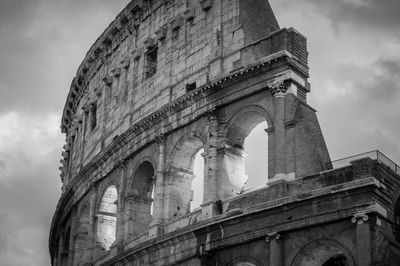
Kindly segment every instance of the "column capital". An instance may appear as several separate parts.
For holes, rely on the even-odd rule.
[[[351,222],[357,224],[363,224],[368,221],[369,218],[367,214],[365,213],[358,213],[356,214],[352,217]]]
[[[116,167],[116,168],[121,169],[125,169],[127,165],[127,162],[123,160],[121,160],[115,163]]]
[[[216,108],[215,108],[208,110],[206,113],[206,114],[209,120],[210,119],[214,119],[218,118],[219,112]]]
[[[287,91],[290,84],[289,80],[278,80],[280,81],[275,81],[267,84],[267,87],[272,90],[271,91],[273,98],[285,97]]]
[[[281,239],[282,237],[282,235],[278,232],[274,232],[267,234],[267,235],[265,239],[266,242],[272,242],[274,240],[276,241]]]
[[[164,133],[159,134],[158,137],[157,135],[155,139],[156,139],[157,144],[164,144],[165,142],[165,138],[166,138]]]

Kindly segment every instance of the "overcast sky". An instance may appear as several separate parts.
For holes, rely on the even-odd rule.
[[[88,0],[0,0],[0,208],[0,263],[6,266],[38,266],[49,265],[47,240],[51,219],[60,194],[59,161],[64,138],[59,129],[60,117],[72,77],[90,46],[115,16],[130,1]],[[271,4],[282,27],[294,27],[307,37],[309,45],[312,91],[309,95],[309,104],[317,109],[324,136],[333,159],[379,148],[396,162],[400,162],[400,41],[400,0],[271,0]]]

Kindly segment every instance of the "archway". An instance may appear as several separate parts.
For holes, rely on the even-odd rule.
[[[187,213],[200,205],[203,200],[203,195],[202,191],[204,186],[204,163],[201,166],[201,160],[204,162],[204,159],[201,155],[204,148],[205,138],[195,132],[192,132],[177,141],[173,151],[169,167],[168,176],[168,184],[166,198],[166,202],[169,211],[168,216],[170,218],[178,217]],[[197,177],[194,172],[194,161],[197,161],[196,167]],[[195,181],[197,185],[193,185]],[[191,204],[192,200],[195,203]]]
[[[322,266],[347,266],[347,258],[342,255],[338,255],[340,256],[336,256],[332,257],[325,262]]]
[[[291,266],[355,266],[354,260],[349,250],[339,243],[335,241],[328,239],[320,239],[311,242],[308,244],[297,253],[293,262]]]
[[[155,173],[154,166],[150,162],[146,161],[140,164],[135,171],[132,178],[131,191],[131,196],[128,201],[130,214],[131,226],[129,234],[133,235],[137,235],[147,230],[147,228],[152,220],[153,210],[153,206],[154,188],[155,190],[154,181]]]
[[[194,157],[193,166],[193,171],[194,177],[191,184],[191,189],[193,192],[192,200],[190,204],[190,211],[194,211],[192,210],[199,208],[203,202],[204,184],[204,159],[203,157],[204,149],[200,149],[195,155]]]
[[[268,116],[265,110],[256,106],[251,106],[243,109],[235,114],[231,119],[227,126],[225,139],[224,170],[229,179],[230,187],[230,191],[225,190],[225,194],[233,196],[244,192],[250,188],[259,187],[267,183],[268,175],[268,157],[269,139],[265,130],[268,126]]]
[[[245,173],[248,178],[244,186],[244,192],[245,192],[253,188],[261,187],[265,185],[268,178],[268,141],[267,134],[264,130],[269,127],[265,121],[257,125],[249,134],[245,139],[244,144],[244,150],[246,154],[245,161]]]
[[[118,194],[117,189],[114,185],[110,185],[104,193],[101,200],[99,209],[97,215],[97,237],[101,247],[107,251],[110,250],[111,245],[113,244],[116,238],[116,233],[117,211],[117,206]]]

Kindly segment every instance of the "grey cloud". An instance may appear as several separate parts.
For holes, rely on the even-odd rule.
[[[5,179],[0,180],[0,225],[0,242],[2,262],[5,265],[24,265],[28,262],[32,265],[49,265],[47,250],[47,238],[52,215],[59,196],[59,190],[55,189],[59,186],[59,174],[57,170],[54,166],[57,165],[58,149],[55,150],[42,159],[42,163],[36,164],[31,161],[27,155],[19,153],[10,154],[8,158],[15,157],[12,160],[16,158],[23,158],[19,163],[20,167],[14,167],[9,173]],[[17,250],[21,255],[14,258],[13,255]]]
[[[317,7],[320,12],[321,12],[331,19],[333,25],[338,25],[345,24],[354,26],[360,29],[368,30],[371,29],[378,29],[397,34],[400,38],[399,32],[400,34],[400,1],[396,0],[382,0],[378,1],[374,0],[358,0],[360,1],[352,0],[353,1],[345,0],[305,0]]]
[[[44,109],[56,110],[61,112],[64,101],[69,89],[69,84],[86,52],[99,35],[118,12],[127,4],[128,0],[121,1],[91,0],[82,1],[74,0],[36,0],[32,1],[24,0],[8,0],[0,2],[0,38],[2,45],[0,53],[0,104],[0,114],[8,109],[40,112]]]
[[[344,95],[339,95],[327,101],[321,100],[318,108],[328,146],[332,154],[340,154],[338,157],[350,155],[375,149],[379,149],[390,157],[396,162],[400,163],[400,145],[398,142],[398,132],[400,132],[400,91],[399,87],[400,77],[400,66],[398,62],[393,60],[383,60],[383,59],[370,66],[361,67],[355,64],[346,64],[333,66],[330,72],[330,76],[326,78],[331,80],[336,88],[340,88],[345,87],[347,93]],[[344,150],[347,154],[343,154]]]

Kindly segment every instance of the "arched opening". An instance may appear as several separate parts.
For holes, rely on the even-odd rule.
[[[239,263],[235,263],[234,266],[257,266],[255,264],[248,262],[237,262]]]
[[[110,185],[105,192],[101,200],[99,209],[97,215],[97,237],[101,247],[107,251],[110,250],[111,245],[113,244],[116,238],[116,230],[117,214],[118,194],[117,189],[114,185]]]
[[[346,257],[342,256],[344,255],[341,255],[330,258],[321,266],[347,266],[346,261]]]
[[[354,260],[349,250],[337,242],[332,240],[326,239],[320,239],[312,242],[307,245],[297,253],[293,262],[291,266],[307,266],[311,265],[320,266],[354,266],[355,264]]]
[[[268,179],[268,136],[264,129],[268,128],[266,114],[261,108],[253,107],[237,112],[228,124],[225,143],[224,164],[223,164],[225,173],[228,177],[229,181],[229,185],[225,185],[224,195],[228,196],[234,196],[245,192],[252,188],[256,188],[265,185]]]
[[[257,125],[250,133],[245,139],[244,144],[244,150],[246,154],[245,161],[245,173],[248,178],[244,186],[244,191],[247,191],[253,188],[263,187],[268,179],[268,139],[265,130],[268,127],[267,122],[264,121]]]
[[[195,208],[199,207],[203,200],[204,172],[204,159],[201,155],[204,151],[202,138],[197,133],[193,132],[178,141],[174,148],[167,176],[168,181],[167,184],[166,205],[169,211],[168,216],[170,218],[176,218],[189,212]]]
[[[190,204],[190,211],[193,211],[195,209],[199,208],[203,202],[204,182],[204,159],[202,154],[204,153],[204,149],[202,148],[195,154],[193,164],[193,171],[194,177],[191,184],[191,189],[193,192],[192,200]]]
[[[146,161],[138,166],[133,175],[132,183],[131,188],[131,196],[128,202],[129,206],[130,219],[132,223],[128,233],[134,236],[146,231],[148,227],[152,220],[153,210],[153,206],[154,190],[155,188],[154,183],[155,171],[153,166],[150,162]]]

